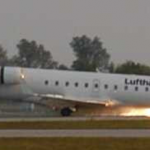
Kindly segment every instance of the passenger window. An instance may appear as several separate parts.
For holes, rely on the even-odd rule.
[[[108,85],[106,83],[104,86],[105,89],[108,89]]]
[[[85,88],[88,88],[89,84],[87,83],[85,83]]]
[[[98,84],[96,82],[95,87],[96,88],[98,88]]]
[[[135,91],[138,91],[138,87],[135,87]]]
[[[117,90],[118,88],[118,86],[116,85],[114,85],[114,90]]]
[[[75,84],[75,87],[79,87],[77,86],[79,85],[77,81]]]
[[[128,86],[126,86],[125,85],[124,90],[128,90]]]
[[[56,81],[55,84],[57,87],[59,85],[59,81]]]
[[[147,88],[146,86],[145,91],[148,92],[149,90],[148,86]]]
[[[70,86],[69,85],[69,82],[66,82],[66,87]]]
[[[49,81],[47,80],[45,80],[45,85],[48,85],[49,83]]]

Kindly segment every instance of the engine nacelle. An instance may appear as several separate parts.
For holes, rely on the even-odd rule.
[[[1,67],[0,78],[1,84],[19,84],[24,77],[23,72],[22,74],[22,69],[18,67]]]

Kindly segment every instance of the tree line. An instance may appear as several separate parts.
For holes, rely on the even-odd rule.
[[[7,50],[4,49],[2,45],[0,45],[0,66],[5,66],[3,65],[12,66],[28,67],[35,68],[53,69],[66,70],[91,71],[94,72],[98,71],[114,73],[127,74],[149,75],[150,75],[150,66],[148,66],[144,64],[136,63],[130,60],[118,65],[116,65],[112,62],[110,62],[111,55],[108,53],[106,48],[104,48],[103,44],[100,39],[100,38],[96,36],[93,39],[85,35],[74,37],[73,37],[71,43],[70,41],[70,46],[73,51],[75,56],[75,60],[73,61],[71,66],[69,67],[63,64],[59,64],[59,62],[54,60],[52,55],[50,51],[45,49],[44,45],[40,44],[39,44],[35,41],[30,41],[26,39],[21,39],[17,45],[16,46],[18,51],[15,55],[10,58],[8,57]]]

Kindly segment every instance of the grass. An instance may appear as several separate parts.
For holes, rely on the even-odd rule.
[[[0,138],[0,150],[101,150],[99,149],[106,150],[146,150],[150,149],[150,138]]]
[[[32,121],[13,122],[0,122],[0,129],[150,129],[150,120],[90,120],[86,121]]]

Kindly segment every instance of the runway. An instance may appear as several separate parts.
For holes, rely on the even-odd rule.
[[[127,117],[123,116],[94,116],[88,117],[90,116],[85,117],[81,116],[83,117],[16,117],[2,118],[1,116],[0,121],[1,122],[13,122],[28,121],[79,121],[94,120],[150,120],[150,117],[138,116],[132,116],[134,117],[130,116]]]
[[[150,137],[150,130],[146,130],[144,129],[140,130],[136,129],[117,129],[118,130],[110,129],[107,129],[103,130],[0,130],[0,138],[20,137],[24,138],[22,137],[121,137],[119,138],[124,137]]]

